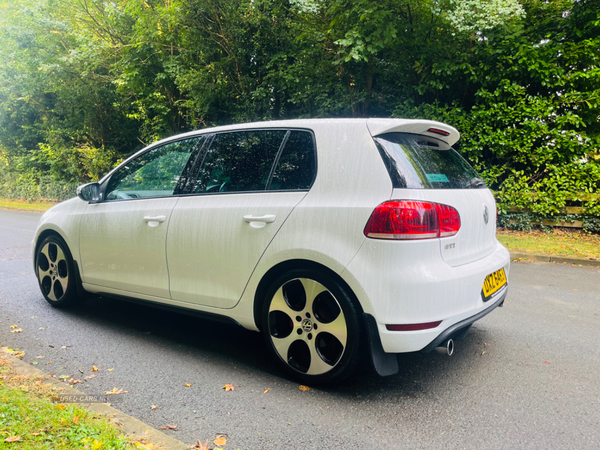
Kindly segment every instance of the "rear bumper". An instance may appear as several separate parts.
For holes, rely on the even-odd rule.
[[[363,311],[373,317],[382,348],[385,353],[402,353],[422,351],[440,336],[447,336],[467,326],[490,312],[503,301],[499,298],[506,295],[508,285],[500,290],[491,300],[483,301],[481,293],[486,276],[503,267],[508,278],[510,265],[510,255],[502,245],[497,243],[492,252],[484,258],[462,265],[453,267],[444,262],[440,256],[439,243],[433,242],[392,244],[375,240],[368,240],[346,270],[354,279],[348,277],[350,286],[357,295],[363,307]],[[420,324],[441,321],[436,328],[413,331],[392,331],[387,329],[386,324]]]
[[[475,322],[491,312],[497,307],[503,306],[508,290],[508,286],[507,284],[502,293],[500,292],[496,299],[489,307],[470,317],[454,324],[447,328],[441,333],[434,340],[421,350],[421,353],[429,353],[441,344],[449,339],[453,339],[456,336],[464,336],[465,329],[469,328]]]

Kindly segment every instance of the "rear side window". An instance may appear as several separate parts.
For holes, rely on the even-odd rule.
[[[313,182],[316,172],[316,165],[314,144],[312,134],[305,131],[291,131],[280,156],[277,162],[269,188],[271,190],[305,190],[309,189]]]
[[[259,191],[266,189],[275,158],[287,133],[287,130],[256,130],[221,133],[216,135],[207,152],[198,177],[194,193],[236,192]]]
[[[378,136],[374,138],[392,180],[393,188],[434,189],[453,189],[486,188],[485,182],[469,164],[454,150],[445,143],[428,137],[401,133],[391,133]]]

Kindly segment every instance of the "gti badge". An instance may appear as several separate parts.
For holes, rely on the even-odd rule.
[[[489,211],[487,206],[485,204],[484,206],[483,219],[485,224],[487,225],[489,221]]]

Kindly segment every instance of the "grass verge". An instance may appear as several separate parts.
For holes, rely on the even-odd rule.
[[[53,403],[52,399],[60,392],[60,388],[44,381],[41,377],[20,374],[12,367],[10,359],[5,355],[0,355],[0,449],[18,448],[35,449],[91,449],[95,450],[124,449],[152,449],[151,445],[134,444],[114,425],[104,417],[73,404]]]
[[[600,235],[591,235],[579,230],[566,229],[560,228],[555,228],[548,231],[535,230],[531,232],[525,232],[502,229],[498,229],[497,234],[498,240],[510,251],[557,256],[572,257],[596,260],[600,260]]]
[[[30,202],[4,199],[0,199],[0,208],[17,209],[23,210],[40,211],[44,211],[55,205],[57,203],[49,202]]]

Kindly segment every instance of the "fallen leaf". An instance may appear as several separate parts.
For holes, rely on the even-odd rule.
[[[127,393],[130,391],[125,391],[122,389],[118,389],[115,387],[114,386],[112,391],[106,391],[105,394],[109,395],[113,395],[125,393]]]
[[[45,328],[44,327],[40,327],[39,330],[45,330]]]
[[[153,450],[153,444],[145,444],[138,442],[133,445],[137,446],[135,447],[143,450]]]
[[[545,359],[544,364],[551,364],[546,360]]]
[[[307,391],[310,390],[310,387],[304,385],[300,385],[299,388],[299,389],[303,391]]]
[[[270,388],[265,388],[264,393],[263,391],[263,395],[269,392],[270,390]]]
[[[487,351],[484,351],[480,354],[483,356],[486,352]]]
[[[184,386],[187,387],[191,387],[191,384],[189,383],[184,383]]]
[[[155,405],[151,405],[151,410],[161,409],[163,408],[158,407]]]
[[[65,345],[61,346],[61,349],[66,349],[67,347],[68,346]]]
[[[10,328],[13,329],[17,328],[19,326],[15,324],[16,325],[11,325]]]
[[[211,448],[208,444],[208,440],[207,439],[205,444],[202,444],[200,440],[198,438],[197,443],[197,445],[193,448],[200,450],[211,450]]]
[[[215,445],[220,447],[226,445],[227,441],[225,437],[221,435],[219,435],[213,442]]]
[[[4,439],[5,442],[15,442],[20,440],[22,438],[19,436],[10,436]]]
[[[90,370],[91,372],[95,372],[99,370],[97,366],[96,368],[95,364]]]
[[[223,387],[224,390],[229,391],[233,391],[235,390],[235,386],[232,384],[225,384]]]
[[[61,404],[57,404],[56,407],[57,409],[64,410],[66,408],[65,405]]]
[[[86,376],[85,379],[91,379],[96,377],[96,375],[88,375],[90,376]]]
[[[166,430],[168,429],[172,430],[176,430],[177,429],[177,425],[175,425],[167,424],[166,427],[162,427],[159,429]]]
[[[70,384],[73,385],[77,384],[82,382],[82,380],[78,380],[71,378],[69,381]]]
[[[111,369],[107,369],[107,371],[111,372],[115,369],[113,368],[109,368]]]
[[[79,420],[81,416],[81,414],[77,415],[73,417],[73,422],[76,424],[80,423],[79,422]]]
[[[22,328],[19,328],[12,330],[11,333],[21,333],[23,331]]]
[[[92,450],[97,450],[102,446],[103,442],[95,439],[94,442],[93,447],[92,445]]]

